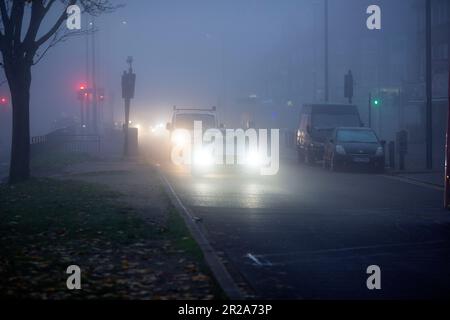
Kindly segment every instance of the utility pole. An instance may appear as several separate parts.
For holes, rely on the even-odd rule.
[[[450,72],[449,72],[448,91],[448,101],[447,122],[446,143],[446,147],[445,170],[445,181],[444,202],[444,206],[445,208],[449,208],[450,202],[450,167],[448,161],[449,163],[450,157]],[[450,71],[450,60],[449,62],[449,71]]]
[[[131,99],[134,98],[135,88],[136,74],[134,74],[132,67],[133,59],[130,55],[127,60],[129,67],[128,72],[124,71],[122,78],[122,96],[125,102],[125,113],[124,136],[124,157],[128,157],[129,153],[129,119]]]
[[[89,86],[90,86],[89,82],[90,76],[90,58],[89,60],[90,52],[90,47],[89,43],[90,41],[89,33],[90,23],[87,18],[86,21],[86,31],[87,29],[86,36],[86,74],[85,79],[87,80],[84,97],[83,129],[87,128],[87,130],[90,130],[90,124],[91,126],[90,119],[90,114],[91,110],[89,96],[90,91]]]
[[[329,102],[329,41],[328,36],[329,38],[328,16],[328,0],[323,0],[325,1],[324,6],[324,19],[325,47],[324,45],[325,49],[324,57],[325,55],[324,68],[324,73],[325,71],[324,78],[324,98],[325,102]]]
[[[93,20],[92,25],[92,85],[93,109],[92,107],[93,115],[93,130],[94,134],[98,134],[98,96],[96,78],[96,47],[95,24],[95,20]]]
[[[433,165],[433,150],[432,145],[433,141],[432,132],[432,62],[431,23],[431,0],[426,0],[426,168],[430,170]]]

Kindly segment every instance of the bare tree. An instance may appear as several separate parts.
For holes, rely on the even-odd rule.
[[[9,182],[11,184],[27,180],[30,176],[30,128],[29,118],[30,90],[32,79],[32,66],[40,61],[47,51],[56,44],[64,40],[68,37],[82,33],[77,31],[73,32],[68,31],[64,24],[67,19],[67,8],[72,5],[79,5],[83,12],[93,15],[97,15],[115,8],[108,0],[0,0],[0,51],[2,55],[2,64],[10,90],[13,116],[12,143]],[[44,20],[47,19],[46,25],[50,18],[56,16],[47,30],[41,30]]]

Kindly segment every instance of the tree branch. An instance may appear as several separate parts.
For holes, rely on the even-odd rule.
[[[69,38],[75,36],[83,35],[88,34],[91,32],[89,31],[77,31],[75,32],[71,32],[67,33],[67,32],[60,36],[59,36],[58,32],[55,33],[52,39],[48,45],[41,54],[37,53],[36,54],[36,55],[38,59],[32,63],[35,65],[39,63],[50,49],[58,44],[58,43],[66,41]]]
[[[72,5],[76,4],[77,0],[70,0],[69,2],[62,13],[59,17],[58,19],[51,29],[39,39],[35,42],[35,46],[39,47],[40,46],[49,40],[59,29],[62,24],[67,18],[67,8]],[[46,11],[44,14],[45,15]]]
[[[33,1],[32,3],[31,16],[30,21],[26,35],[24,39],[23,43],[26,47],[30,47],[34,41],[39,30],[40,25],[45,15],[45,8],[42,3],[42,1]]]
[[[0,12],[4,28],[5,28],[5,34],[8,34],[11,30],[10,20],[9,18],[8,11],[6,5],[5,0],[0,0]]]
[[[20,45],[21,43],[21,36],[23,20],[24,14],[25,0],[18,0],[14,1],[13,6],[11,12],[11,20],[13,27],[13,38],[15,45]]]

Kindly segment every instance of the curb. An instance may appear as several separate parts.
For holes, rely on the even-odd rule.
[[[173,205],[181,214],[191,234],[198,244],[205,258],[207,264],[219,284],[229,299],[234,300],[244,300],[243,294],[230,274],[224,265],[220,260],[217,254],[212,247],[197,219],[192,215],[190,211],[182,202],[175,192],[172,186],[158,166],[157,168],[158,174]]]
[[[417,182],[428,185],[438,187],[444,189],[444,185],[438,184],[431,182],[425,181],[418,179],[410,177],[406,177],[401,175],[393,175],[400,178]]]
[[[402,176],[400,175],[394,175],[384,174],[386,175],[381,175],[389,179],[393,179],[399,181],[403,181],[403,182],[412,184],[420,186],[434,189],[439,191],[443,191],[444,190],[444,186],[435,184],[433,183],[421,181],[422,180]]]
[[[410,170],[399,170],[395,169],[395,170],[388,168],[386,168],[386,172],[393,175],[412,174],[440,174],[444,175],[445,174],[441,171],[431,170],[416,170],[418,171]]]
[[[389,172],[389,171],[384,174],[393,177],[397,177],[402,179],[409,180],[428,185],[437,187],[444,188],[444,184],[440,184],[432,182],[422,180],[418,178],[407,176],[404,175],[421,174],[427,174],[440,173],[442,172],[430,171],[425,171],[421,172],[415,171],[417,172],[399,171],[393,171]],[[444,178],[441,179],[444,180]]]

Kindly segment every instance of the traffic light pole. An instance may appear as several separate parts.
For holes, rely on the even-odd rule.
[[[372,111],[371,113],[372,107],[372,94],[370,93],[369,92],[368,109],[368,124],[369,128],[372,128]]]
[[[85,120],[85,102],[87,98],[86,95],[86,89],[83,85],[78,91],[77,94],[77,98],[80,103],[80,127],[83,128],[84,128],[86,123]]]
[[[131,99],[129,98],[125,98],[125,115],[124,134],[124,156],[127,157],[128,157],[129,153],[129,121],[130,107]]]
[[[83,96],[80,100],[80,115],[81,127],[83,128],[85,124],[85,115],[84,108],[85,110],[84,104],[84,100],[85,100]]]

